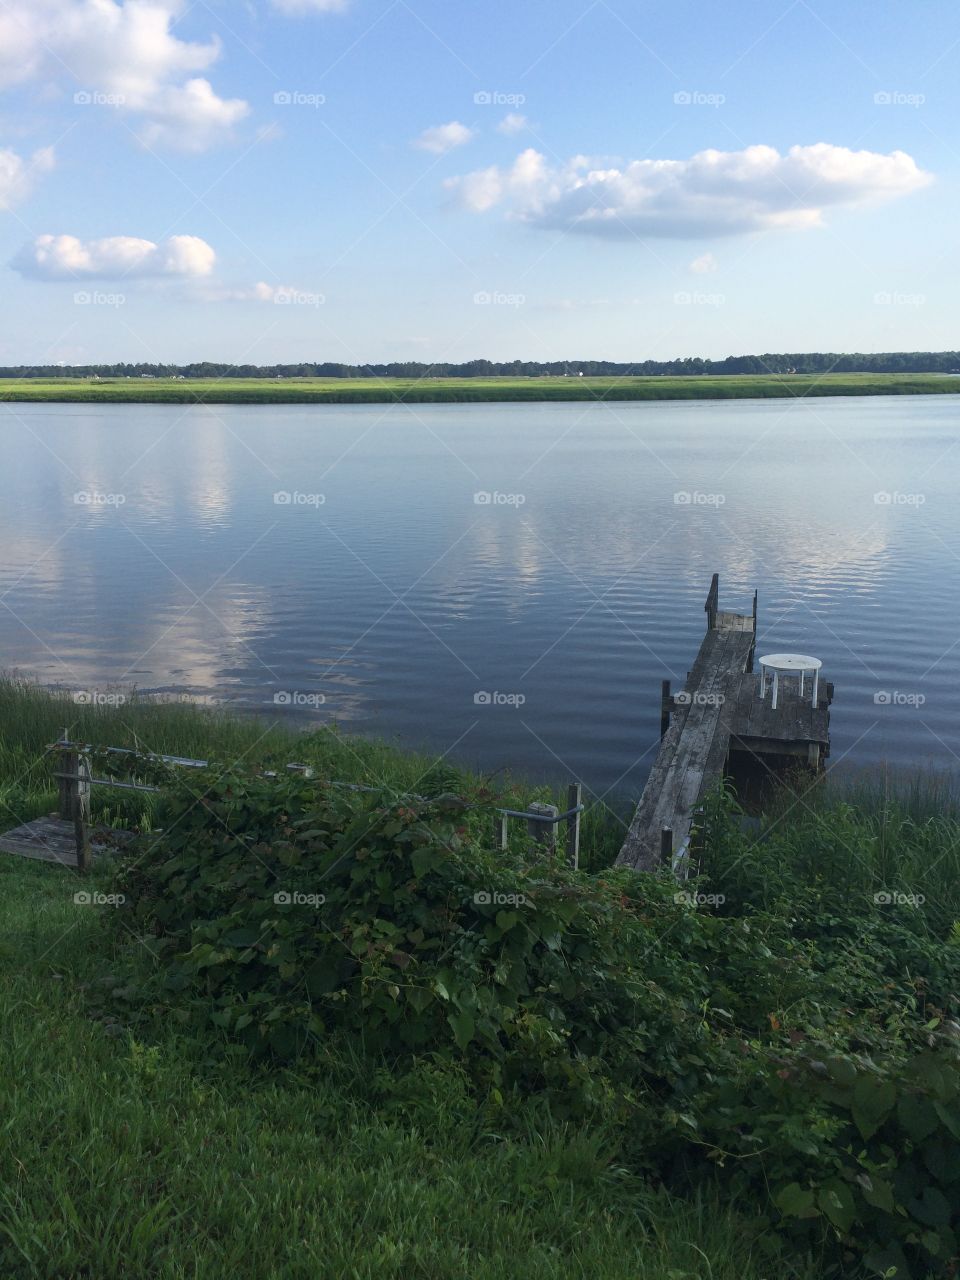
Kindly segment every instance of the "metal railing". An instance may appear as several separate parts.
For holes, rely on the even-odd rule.
[[[93,776],[91,757],[95,754],[114,755],[166,766],[172,769],[210,768],[212,761],[145,752],[127,748],[99,747],[70,741],[68,730],[64,730],[62,738],[48,748],[48,752],[59,753],[60,765],[54,775],[59,785],[58,812],[60,818],[74,825],[77,850],[77,868],[84,873],[92,866],[91,831],[91,790],[95,786],[157,794],[164,788],[153,784]],[[561,812],[557,805],[533,802],[524,810],[495,807],[494,840],[496,849],[506,849],[508,840],[508,825],[511,819],[525,821],[528,833],[545,855],[554,855],[557,850],[559,824],[565,823],[564,850],[567,863],[575,869],[579,866],[581,816],[585,809],[582,799],[582,784],[574,779],[567,787],[567,808]],[[365,793],[377,793],[381,788],[327,779],[315,779],[324,785]],[[284,768],[288,772],[314,780],[313,767],[301,763],[289,763]],[[257,776],[270,779],[281,776],[276,770],[262,770]],[[411,800],[424,801],[428,798],[410,793],[401,793]],[[487,806],[467,805],[473,809]]]

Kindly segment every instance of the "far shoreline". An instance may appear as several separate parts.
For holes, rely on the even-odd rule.
[[[943,395],[960,393],[960,377],[952,374],[837,374],[654,376],[624,377],[522,377],[382,379],[378,378],[244,378],[194,379],[147,377],[109,378],[25,378],[0,380],[0,403],[197,404],[358,404],[614,402],[634,401],[794,399],[831,396]]]

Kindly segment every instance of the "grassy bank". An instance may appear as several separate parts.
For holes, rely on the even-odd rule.
[[[280,381],[235,378],[211,380],[140,379],[0,379],[0,401],[23,402],[314,404],[384,403],[681,400],[958,393],[959,379],[935,374],[854,374],[741,376],[737,375],[693,377],[591,377],[396,379],[287,379]]]
[[[159,810],[141,797],[95,789],[102,820],[151,828],[158,819],[179,835],[143,844],[132,871],[99,866],[84,889],[109,894],[124,883],[140,914],[76,904],[74,872],[0,856],[0,1274],[18,1279],[79,1277],[305,1277],[406,1280],[609,1277],[613,1280],[800,1280],[877,1278],[887,1267],[836,1240],[877,1230],[875,1219],[849,1230],[847,1187],[885,1185],[888,1148],[912,1178],[909,1135],[847,1138],[842,1084],[859,1071],[884,1092],[916,1051],[949,1043],[956,1011],[953,923],[960,917],[960,826],[946,780],[859,780],[844,793],[793,793],[748,833],[719,799],[710,821],[703,909],[676,903],[673,884],[636,888],[627,873],[564,875],[537,908],[550,927],[501,912],[487,922],[477,965],[495,944],[531,975],[505,1009],[503,1035],[517,1062],[543,1062],[544,1077],[485,1075],[490,1046],[477,1038],[461,1053],[462,1022],[441,1015],[415,1053],[390,1052],[373,1035],[383,978],[376,945],[350,946],[369,969],[345,1003],[328,1000],[309,1054],[277,1061],[248,1053],[235,1015],[262,987],[268,1008],[304,1017],[296,964],[272,968],[273,945],[222,941],[217,970],[206,966],[207,941],[263,918],[259,878],[277,858],[291,887],[310,886],[326,858],[325,811],[306,784],[251,784],[258,846],[224,839],[223,814],[245,804],[243,782],[221,788],[213,771]],[[53,779],[42,749],[67,726],[73,738],[233,762],[238,780],[248,766],[307,761],[323,776],[431,795],[450,792],[518,805],[550,794],[507,779],[484,779],[378,744],[141,700],[119,708],[83,706],[13,682],[0,682],[0,829],[53,807]],[[542,895],[543,873],[515,842],[504,856],[489,851],[489,812],[444,818],[443,865],[403,834],[425,829],[395,798],[374,814],[384,838],[363,817],[364,845],[342,887],[327,879],[328,910],[345,912],[328,940],[376,937],[410,952],[386,977],[405,1001],[415,974],[468,975],[433,939],[455,922],[459,947],[477,926],[471,907],[455,918],[442,877],[525,875]],[[172,946],[180,912],[193,939],[177,963],[198,965],[195,989],[138,932],[170,891],[168,866],[177,870],[167,928]],[[609,867],[623,829],[601,809],[585,821],[585,863]],[[826,1096],[806,1093],[808,1069],[828,1062],[837,1082]],[[566,954],[581,985],[568,992],[550,976],[554,956]],[[929,1188],[918,1201],[928,1218],[949,1213]],[[312,924],[300,937],[301,955],[327,944]],[[370,1035],[349,1032],[363,1005],[370,998]],[[949,1264],[910,1271],[913,1280],[951,1275]],[[394,1027],[431,1014],[418,998]],[[934,1248],[946,1225],[928,1223],[924,1248]],[[933,1149],[949,1174],[952,1147]],[[285,916],[274,945],[290,945]],[[694,1180],[688,1162],[709,1153]],[[853,1111],[862,1125],[862,1084]]]

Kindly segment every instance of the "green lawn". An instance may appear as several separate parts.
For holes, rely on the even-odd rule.
[[[0,401],[23,401],[157,403],[325,403],[559,401],[763,398],[778,397],[958,393],[959,379],[936,374],[888,374],[852,373],[816,375],[735,375],[692,377],[602,377],[363,379],[251,379],[229,378],[185,381],[159,378],[51,379],[0,379]]]
[[[498,1135],[463,1097],[416,1088],[383,1100],[376,1064],[332,1049],[310,1075],[266,1075],[212,1053],[208,1061],[172,1034],[161,1034],[147,1045],[97,1013],[96,991],[102,968],[98,909],[74,905],[75,875],[0,855],[0,1131],[0,1273],[5,1280],[134,1277],[276,1280],[448,1280],[559,1280],[574,1276],[620,1280],[760,1280],[768,1276],[814,1280],[817,1271],[762,1257],[757,1226],[748,1211],[704,1197],[681,1202],[649,1188],[616,1166],[602,1132],[565,1127],[530,1102],[525,1137]]]

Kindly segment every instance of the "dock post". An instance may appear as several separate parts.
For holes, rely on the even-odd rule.
[[[65,821],[73,821],[73,784],[70,777],[77,773],[74,755],[69,748],[69,728],[64,728],[61,740],[61,750],[59,754],[58,797],[58,816]]]
[[[91,770],[89,757],[75,752],[71,754],[75,762],[74,773],[76,781],[72,784],[75,788],[73,799],[74,810],[73,816],[77,853],[77,868],[82,873],[88,872],[92,865],[92,854],[90,842],[90,816]]]
[[[669,679],[664,679],[661,683],[661,707],[660,734],[661,740],[665,735],[670,725],[671,691],[671,683]]]
[[[501,813],[494,813],[494,847],[499,850],[506,850],[508,843],[508,815]]]
[[[527,824],[529,833],[536,843],[542,847],[544,852],[552,854],[556,847],[556,824],[537,820],[532,815]],[[554,805],[535,802],[528,805],[528,814],[557,818],[560,810]]]
[[[671,828],[664,827],[661,832],[660,853],[661,862],[672,866],[673,848],[673,832]]]
[[[578,781],[573,781],[568,785],[567,798],[567,810],[577,809],[578,811],[570,815],[567,820],[566,831],[566,851],[568,864],[575,870],[579,868],[579,855],[581,816],[579,809],[582,801],[582,784]]]

